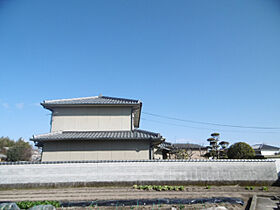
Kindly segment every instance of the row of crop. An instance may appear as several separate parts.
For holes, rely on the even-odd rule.
[[[35,206],[44,205],[51,205],[57,208],[58,207],[60,207],[60,203],[57,201],[52,201],[46,200],[44,201],[22,201],[16,202],[17,206],[21,209],[28,209]]]
[[[185,187],[183,186],[178,186],[162,185],[133,185],[134,190],[135,189],[144,190],[148,190],[165,191],[184,191],[185,189]]]
[[[245,189],[248,190],[254,190],[255,188],[255,186],[246,186]],[[259,190],[266,191],[268,191],[268,187],[266,186],[261,186],[263,187],[259,188]]]

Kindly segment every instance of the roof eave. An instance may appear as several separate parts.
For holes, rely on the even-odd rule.
[[[123,106],[128,107],[138,107],[142,105],[138,104],[50,104],[40,103],[45,109],[52,110],[54,108],[72,107],[100,107],[104,106],[109,107],[122,107],[120,106],[125,107]]]
[[[125,138],[121,139],[111,138],[98,138],[94,139],[75,138],[77,139],[71,138],[62,138],[60,139],[30,139],[30,141],[33,141],[36,146],[38,145],[42,146],[45,142],[58,142],[71,141],[75,141],[79,140],[84,141],[93,141],[91,140],[98,141],[108,141],[112,140],[116,141],[117,140],[123,140],[142,141],[148,141],[152,142],[153,145],[157,145],[163,142],[162,138],[138,138],[140,139],[134,138]]]
[[[138,114],[137,118],[139,118],[135,120],[134,125],[135,128],[139,128],[140,126],[141,113],[142,109],[142,103],[140,100],[138,104],[138,108],[139,112],[138,110]]]

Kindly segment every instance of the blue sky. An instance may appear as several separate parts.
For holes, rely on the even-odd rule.
[[[15,139],[22,137],[27,140],[34,134],[49,132],[50,113],[38,104],[45,99],[69,98],[100,95],[140,99],[143,103],[143,112],[188,120],[247,126],[274,127],[279,129],[246,129],[205,125],[165,119],[142,114],[141,128],[161,133],[168,141],[207,144],[206,140],[213,131],[221,132],[221,138],[230,142],[244,141],[250,143],[266,143],[279,146],[280,135],[280,99],[279,95],[280,85],[280,0],[210,0],[179,0],[175,1],[157,0],[110,0],[99,1],[83,0],[51,0],[47,1],[37,0],[22,1],[18,0],[0,0],[0,136],[8,136]]]

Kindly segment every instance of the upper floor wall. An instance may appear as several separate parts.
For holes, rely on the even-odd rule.
[[[110,131],[114,130],[118,131],[125,130],[133,130],[133,112],[132,107],[118,107],[114,106],[110,107],[102,107],[94,106],[92,107],[57,107],[52,109],[51,126],[51,132],[64,131]]]

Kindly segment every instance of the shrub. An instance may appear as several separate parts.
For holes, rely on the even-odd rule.
[[[227,153],[228,157],[228,158],[233,159],[250,159],[255,157],[255,152],[252,148],[251,146],[246,143],[242,142],[238,142],[230,146]]]

